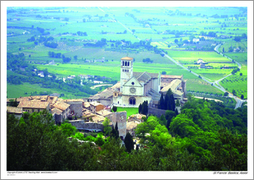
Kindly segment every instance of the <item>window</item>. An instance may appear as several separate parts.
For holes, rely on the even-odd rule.
[[[136,83],[133,82],[130,84],[134,85]]]
[[[129,104],[131,105],[135,105],[136,103],[136,99],[134,97],[130,97],[129,100]]]
[[[127,66],[127,62],[125,62],[125,66]]]
[[[122,61],[122,66],[124,66],[124,61]]]
[[[129,62],[127,64],[129,67]]]

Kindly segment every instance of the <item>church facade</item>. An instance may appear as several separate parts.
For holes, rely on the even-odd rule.
[[[183,76],[169,75],[160,75],[159,73],[137,72],[133,72],[133,58],[129,57],[122,57],[121,60],[121,65],[120,82],[109,88],[108,88],[101,92],[89,98],[88,101],[96,101],[101,103],[106,106],[129,107],[137,107],[145,101],[148,101],[149,105],[154,108],[158,107],[158,103],[162,93],[164,97],[170,88],[173,93],[175,100],[179,100],[180,104],[184,104],[187,100],[186,95],[186,82],[183,78]],[[105,105],[104,103],[106,98],[107,102]]]
[[[133,58],[129,57],[123,57],[121,60],[121,69],[120,84],[120,88],[114,90],[113,95],[113,103],[115,106],[130,107],[137,107],[142,103],[145,101],[151,102],[152,101],[158,101],[160,97],[159,90],[160,92],[160,76],[158,73],[138,72],[133,72]]]

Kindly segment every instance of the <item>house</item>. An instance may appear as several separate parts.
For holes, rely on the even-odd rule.
[[[64,119],[68,119],[67,118],[70,113],[70,105],[66,103],[62,100],[57,101],[55,104],[52,105],[52,110],[54,110],[54,116],[56,113],[56,116],[61,116],[59,117],[55,117],[57,120],[58,122],[60,118],[61,119],[60,122],[63,122]]]
[[[13,107],[7,106],[7,111],[9,114],[13,114],[16,118],[20,119],[22,117],[23,109],[20,107]]]
[[[206,63],[202,60],[204,59],[198,59],[197,64]]]
[[[71,106],[69,106],[70,110],[70,112],[73,116],[74,115],[78,117],[81,117],[82,115],[83,106],[84,100],[82,99],[68,99],[63,101]]]
[[[30,100],[25,99],[21,100],[18,106],[19,108],[23,108],[23,111],[30,112],[28,113],[39,112],[45,110],[51,111],[50,110],[50,103],[45,101],[35,100]]]
[[[96,113],[98,111],[103,110],[105,106],[100,103],[94,102],[90,102],[90,109],[92,113]]]

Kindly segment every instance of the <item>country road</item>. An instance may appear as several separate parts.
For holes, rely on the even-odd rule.
[[[179,63],[171,57],[164,53],[165,57],[166,57],[173,62],[184,69],[188,71],[194,75],[198,77],[200,76],[204,81],[208,83],[213,85],[215,87],[225,93],[226,92],[227,92],[222,86],[218,84],[220,81],[229,76],[233,74],[230,74],[214,82],[209,81],[207,78],[203,77],[202,76],[197,74],[197,73],[191,71],[187,68],[183,66],[183,65]],[[235,99],[237,103],[236,104],[235,109],[236,109],[241,106],[243,102],[247,102],[247,100],[242,100],[239,98],[229,93],[229,95],[228,96]]]

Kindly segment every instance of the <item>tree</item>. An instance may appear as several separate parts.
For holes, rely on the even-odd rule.
[[[144,101],[141,106],[142,107],[141,114],[143,114],[147,116],[148,112],[148,101]]]
[[[173,41],[177,44],[178,43],[178,39],[176,39]]]
[[[165,104],[163,96],[163,93],[161,93],[161,96],[159,102],[158,108],[161,109],[165,109]]]
[[[228,96],[228,94],[230,93],[226,92],[225,91],[224,96]]]
[[[178,98],[175,105],[177,106],[180,106],[180,103]]]
[[[175,111],[175,103],[173,93],[171,90],[172,89],[169,89],[166,94],[165,99],[165,105],[164,106],[166,110],[170,110]]]
[[[60,129],[62,130],[63,134],[67,136],[67,137],[71,137],[70,136],[75,134],[77,131],[76,127],[75,126],[71,126],[73,125],[67,122],[65,122],[61,124]]]
[[[18,104],[17,99],[16,97],[14,101],[14,99],[10,99],[10,103],[9,106],[13,107],[17,107],[19,103]]]
[[[235,97],[236,96],[236,92],[233,88],[232,93]]]
[[[142,110],[142,104],[140,104],[138,108],[139,114],[141,114]]]
[[[108,136],[110,133],[111,127],[110,129],[109,123],[110,125],[110,120],[106,117],[102,124],[103,124],[104,128],[104,132],[105,136]]]
[[[117,111],[117,107],[115,106],[114,105],[112,109],[114,113],[115,112]]]
[[[172,118],[176,116],[176,113],[174,111],[168,110],[165,112],[165,117],[167,121],[166,127],[169,128],[170,124],[172,120]]]
[[[131,150],[135,149],[134,148],[134,145],[133,138],[129,132],[126,134],[126,136],[124,140],[125,145],[127,152],[129,152],[130,154]]]
[[[119,137],[118,125],[117,121],[115,127],[116,135],[116,139],[120,138]]]

